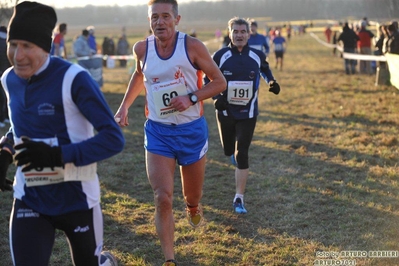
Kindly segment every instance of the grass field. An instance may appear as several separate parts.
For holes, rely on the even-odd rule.
[[[274,69],[274,58],[270,58],[270,65],[283,91],[277,96],[269,92],[263,83],[259,99],[261,111],[250,151],[250,176],[247,186],[246,198],[247,215],[237,215],[232,212],[232,201],[234,194],[234,168],[222,153],[211,100],[205,101],[205,115],[208,121],[210,134],[203,201],[206,223],[198,229],[191,229],[185,218],[180,179],[176,171],[174,205],[176,224],[176,258],[183,266],[255,265],[313,265],[316,259],[330,259],[333,252],[354,251],[398,251],[399,191],[398,156],[399,94],[396,88],[388,86],[375,86],[375,76],[358,75],[348,76],[344,74],[342,59],[333,56],[331,50],[320,45],[308,35],[291,37],[284,61],[284,71]],[[115,254],[121,265],[162,265],[163,259],[159,242],[155,232],[153,194],[146,177],[143,146],[144,98],[142,94],[130,109],[130,126],[123,129],[126,139],[125,150],[111,159],[101,162],[98,170],[101,181],[105,228],[105,248]],[[104,94],[112,110],[116,111],[125,91],[129,76],[127,69],[104,69]],[[11,265],[8,238],[8,222],[12,199],[11,193],[0,193],[0,265]],[[399,266],[399,258],[353,257],[364,253],[340,253],[356,265]],[[58,233],[51,262],[52,266],[71,265],[67,243],[62,233]],[[211,51],[218,47],[215,43]]]

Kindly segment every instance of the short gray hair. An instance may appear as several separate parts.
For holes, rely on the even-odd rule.
[[[245,19],[238,17],[234,17],[228,21],[228,25],[229,31],[230,33],[234,24],[241,25],[245,25],[246,27],[247,32],[249,32],[249,21],[246,19]]]
[[[177,0],[149,0],[148,5],[148,7],[152,6],[153,4],[160,3],[172,4],[173,13],[176,18],[178,15],[178,5]]]

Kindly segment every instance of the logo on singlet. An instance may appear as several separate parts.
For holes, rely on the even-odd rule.
[[[43,103],[38,106],[38,115],[43,116],[47,116],[56,114],[55,113],[55,108],[53,104],[49,103]]]
[[[223,73],[224,76],[229,76],[234,74],[232,72],[228,70],[224,70]]]

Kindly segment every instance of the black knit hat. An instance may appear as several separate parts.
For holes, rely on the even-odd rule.
[[[55,11],[52,7],[35,2],[25,1],[15,6],[13,15],[8,26],[8,35],[7,42],[14,39],[27,41],[31,42],[40,47],[47,52],[50,52],[52,43],[52,33],[57,21],[57,17]]]

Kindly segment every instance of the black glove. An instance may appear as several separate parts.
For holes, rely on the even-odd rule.
[[[0,150],[0,190],[3,191],[12,191],[12,185],[11,187],[12,181],[7,179],[6,177],[7,175],[7,171],[9,167],[13,160],[11,153],[5,150]]]
[[[275,81],[273,81],[269,83],[269,91],[274,93],[274,94],[278,95],[280,91],[280,87],[278,83]]]
[[[26,172],[34,169],[38,171],[42,171],[44,167],[49,167],[53,169],[57,166],[62,167],[63,163],[61,147],[57,146],[53,147],[43,142],[38,142],[32,141],[27,138],[22,138],[23,143],[15,146],[15,150],[22,150],[15,158],[17,166],[26,165],[22,170],[22,172]]]
[[[215,109],[217,109],[219,111],[223,111],[227,109],[228,105],[227,99],[225,97],[221,96],[221,97],[217,99],[214,103]]]

